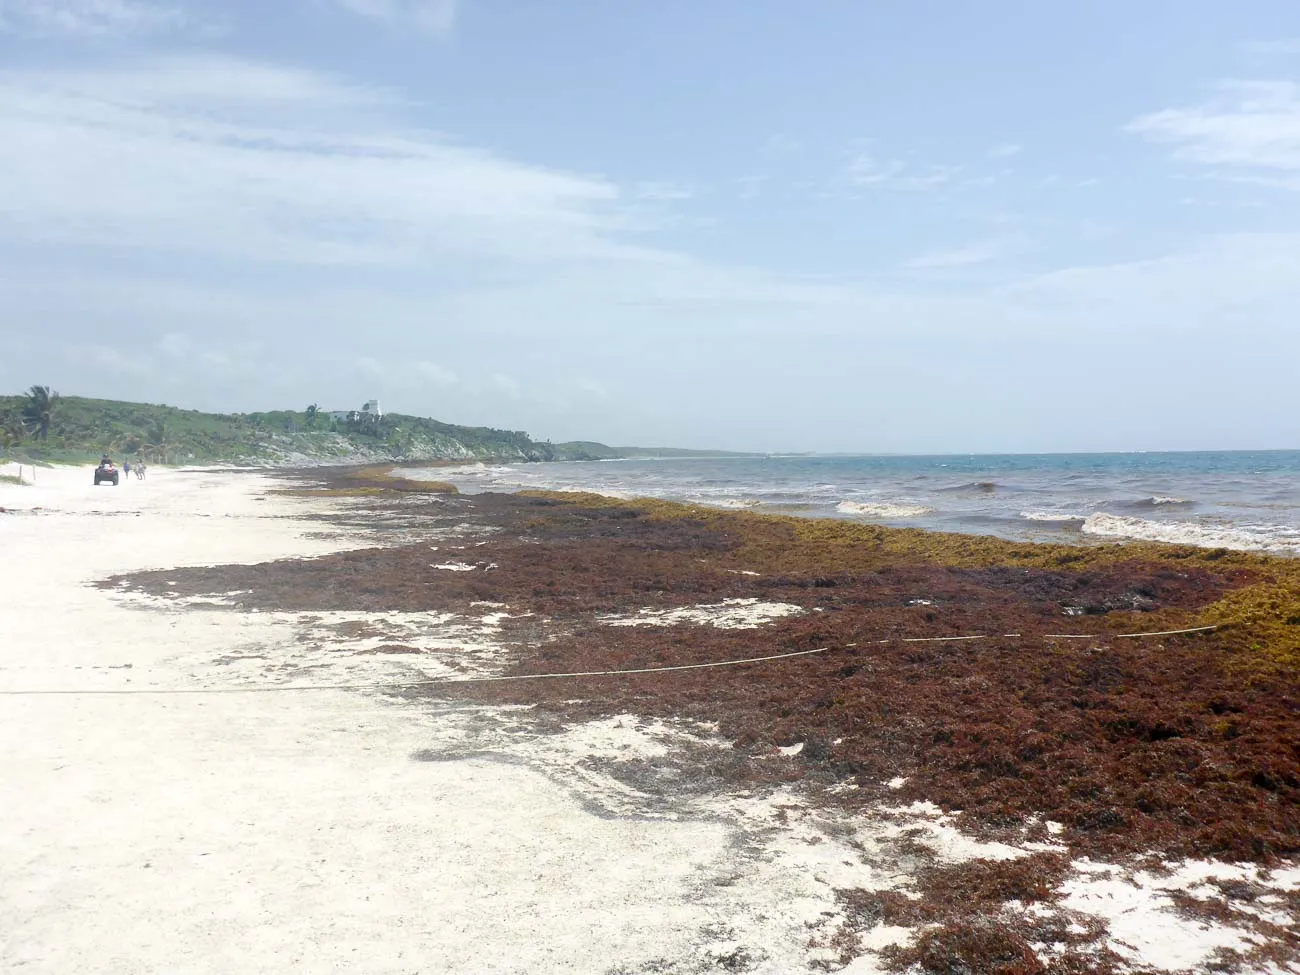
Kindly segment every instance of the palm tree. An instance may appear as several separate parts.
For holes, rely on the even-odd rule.
[[[167,461],[168,433],[165,419],[160,417],[153,421],[148,436],[149,441],[143,449],[152,456],[160,456],[164,465]]]
[[[28,392],[28,401],[24,408],[24,418],[37,427],[37,436],[42,441],[47,441],[49,429],[56,415],[60,396],[48,386],[32,385]]]
[[[314,429],[316,425],[319,413],[318,404],[313,403],[308,406],[305,411],[306,417],[306,427],[309,429]]]

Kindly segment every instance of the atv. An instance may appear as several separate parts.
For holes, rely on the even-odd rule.
[[[115,486],[119,485],[119,472],[110,459],[104,458],[95,470],[94,475],[94,485],[98,486],[103,483],[108,482]]]

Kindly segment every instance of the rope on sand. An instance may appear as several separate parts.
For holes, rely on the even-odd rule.
[[[61,695],[92,694],[97,695],[254,693],[290,691],[344,690],[403,688],[435,685],[641,674],[731,666],[822,653],[833,648],[824,647],[751,658],[695,664],[621,670],[536,674],[504,675],[473,677],[448,677],[422,680],[358,683],[343,683],[300,685],[254,685],[212,688],[150,688],[22,690],[0,690],[0,695]]]
[[[222,687],[72,689],[0,689],[0,696],[60,696],[83,695],[110,696],[159,695],[203,695],[340,690],[398,689],[435,685],[634,675],[717,668],[766,662],[825,653],[835,648],[827,647],[747,658],[692,664],[616,670],[467,677],[448,677],[423,680],[299,685],[270,684]],[[943,643],[1005,638],[1021,638],[1021,633],[899,638],[844,644],[844,649],[865,645],[884,645],[897,642],[912,643]],[[1182,629],[1109,635],[1115,639],[1132,639],[1208,632],[1217,629],[1216,625]],[[1104,639],[1107,634],[1044,634],[1043,639]]]

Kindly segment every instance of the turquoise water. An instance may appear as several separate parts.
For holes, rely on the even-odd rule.
[[[649,496],[734,508],[793,513],[1034,540],[1143,539],[1300,554],[1300,451],[1089,454],[898,456],[789,456],[645,460],[468,466],[427,472],[427,477],[450,480],[465,492],[533,488],[592,491],[617,496]]]

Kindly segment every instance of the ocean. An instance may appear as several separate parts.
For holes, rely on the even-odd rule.
[[[999,536],[1016,540],[1076,542],[1134,539],[1300,555],[1300,451],[1085,454],[908,456],[784,456],[650,459],[556,463],[482,464],[404,472],[409,477],[450,481],[465,493],[543,489],[595,492],[618,497],[646,496],[731,508]]]

